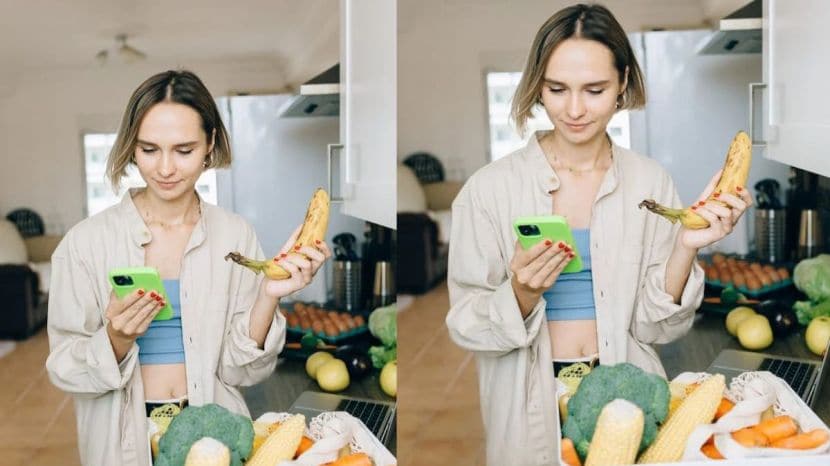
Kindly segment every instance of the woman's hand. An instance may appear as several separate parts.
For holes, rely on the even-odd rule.
[[[513,275],[511,281],[512,286],[523,317],[527,316],[536,304],[540,296],[555,282],[562,271],[574,256],[572,248],[563,242],[553,244],[549,239],[538,243],[527,250],[523,249],[517,240],[514,253],[510,263],[510,269]]]
[[[139,289],[119,300],[112,291],[105,313],[108,323],[106,329],[115,353],[116,359],[120,362],[129,350],[135,340],[146,332],[154,318],[165,305],[162,297],[154,292],[146,293],[143,289]]]
[[[275,280],[264,279],[263,284],[263,289],[266,295],[277,298],[281,298],[304,288],[311,282],[314,276],[322,265],[332,254],[325,241],[321,241],[313,247],[305,246],[299,249],[292,249],[302,228],[302,224],[292,234],[281,249],[278,264],[292,275],[289,279]]]
[[[682,228],[679,237],[680,244],[684,247],[696,250],[710,245],[730,234],[740,218],[753,203],[750,193],[745,187],[737,187],[738,196],[730,193],[712,193],[721,175],[722,169],[712,178],[696,203],[691,207],[696,213],[709,222],[709,227],[702,229],[694,230]],[[710,195],[726,204],[725,206],[714,202],[706,202]]]

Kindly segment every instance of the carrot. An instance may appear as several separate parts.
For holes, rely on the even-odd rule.
[[[563,438],[561,441],[561,456],[565,463],[569,466],[582,466],[581,461],[576,451],[572,440],[568,438]]]
[[[717,420],[730,411],[734,407],[734,403],[724,397],[721,401],[717,408],[714,418],[714,420]]]
[[[300,444],[298,447],[294,457],[295,459],[301,455],[306,451],[313,446],[314,443],[312,439],[304,435],[303,436]]]
[[[826,442],[830,439],[830,434],[827,430],[821,429],[815,429],[811,431],[781,439],[775,442],[771,446],[774,448],[799,449],[810,449],[818,447]]]
[[[724,458],[713,443],[712,444],[706,443],[701,448],[701,452],[711,459],[724,459]]]
[[[355,453],[348,455],[344,456],[332,462],[326,463],[322,466],[372,466],[372,461],[369,456],[364,453]]]
[[[792,436],[798,433],[798,427],[795,421],[790,416],[782,415],[763,421],[752,427],[766,436],[770,443],[773,443],[781,439]]]
[[[747,427],[731,433],[734,440],[746,447],[764,447],[769,445],[769,440],[764,434],[758,431],[753,427]]]

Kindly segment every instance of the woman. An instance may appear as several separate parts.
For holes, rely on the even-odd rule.
[[[120,203],[72,227],[53,255],[53,283],[49,306],[48,330],[51,352],[45,364],[53,384],[74,396],[81,462],[88,465],[150,465],[147,416],[153,408],[172,401],[180,406],[216,403],[238,413],[249,414],[238,387],[256,384],[272,374],[285,339],[285,320],[278,311],[279,299],[307,286],[331,252],[325,243],[299,250],[308,258],[287,253],[299,233],[299,227],[283,247],[279,264],[292,274],[289,280],[271,281],[222,259],[229,251],[238,251],[249,257],[264,257],[253,228],[242,217],[202,201],[194,189],[198,178],[206,169],[230,166],[231,158],[229,139],[211,94],[195,74],[185,71],[169,71],[150,77],[131,96],[107,165],[107,175],[116,190],[129,165],[135,165],[148,187],[130,190]],[[140,289],[118,300],[108,281],[108,270],[130,266],[150,266],[158,269],[174,311],[173,320],[152,322],[165,303],[156,293]]]
[[[512,116],[521,132],[534,107],[541,104],[556,129],[534,134],[525,147],[481,169],[469,179],[454,202],[449,267],[450,310],[446,320],[453,341],[477,355],[481,404],[487,437],[487,458],[490,465],[548,465],[558,463],[559,428],[554,370],[576,361],[610,364],[626,361],[665,377],[660,361],[650,344],[670,342],[688,331],[703,294],[703,274],[695,259],[698,250],[726,236],[752,201],[743,188],[740,195],[719,194],[728,207],[704,203],[720,175],[716,174],[701,195],[696,211],[712,225],[703,230],[686,230],[636,206],[644,199],[654,199],[665,206],[681,204],[670,176],[655,161],[615,145],[606,134],[607,124],[617,110],[641,107],[646,103],[642,75],[624,31],[609,11],[597,5],[577,5],[560,10],[542,26],[536,36],[513,101]],[[518,216],[559,214],[567,218],[584,264],[584,272],[559,276],[573,256],[572,245],[543,242],[525,251],[518,244],[511,224]]]

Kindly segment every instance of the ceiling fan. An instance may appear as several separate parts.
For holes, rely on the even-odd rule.
[[[143,60],[147,57],[145,53],[127,44],[127,34],[119,34],[115,36],[116,46],[113,50],[113,56],[120,61],[127,63],[132,63]],[[110,49],[102,49],[95,56],[97,62],[102,65],[108,62],[110,58]]]

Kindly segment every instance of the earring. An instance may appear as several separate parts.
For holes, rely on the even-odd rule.
[[[617,99],[616,102],[616,108],[619,109],[622,107],[623,103],[623,96],[624,95],[620,94]]]

